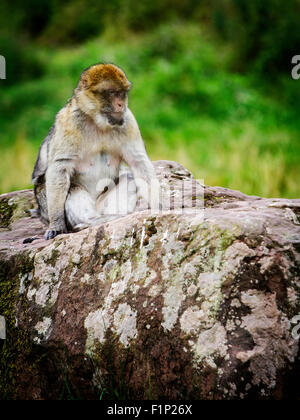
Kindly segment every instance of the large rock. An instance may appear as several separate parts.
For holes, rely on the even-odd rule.
[[[106,224],[74,233],[59,236],[50,242],[43,239],[44,228],[37,218],[30,217],[29,209],[34,207],[33,191],[21,191],[0,196],[0,314],[6,318],[6,340],[0,340],[0,394],[2,398],[44,399],[57,398],[220,399],[247,398],[298,398],[299,364],[299,341],[296,315],[300,314],[299,294],[300,288],[300,200],[264,199],[221,188],[206,187],[202,198],[202,188],[185,168],[174,162],[160,161],[155,163],[163,189],[164,208],[171,200],[171,210],[157,214],[141,211]],[[23,244],[24,237],[38,237],[33,243]],[[201,209],[204,197],[205,210]]]

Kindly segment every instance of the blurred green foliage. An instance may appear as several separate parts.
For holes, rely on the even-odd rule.
[[[30,176],[39,145],[53,123],[55,115],[71,95],[82,70],[98,61],[114,62],[123,68],[133,84],[129,105],[137,117],[150,156],[154,159],[174,159],[185,165],[208,184],[239,189],[249,194],[294,197],[300,196],[299,172],[300,168],[299,116],[300,83],[291,79],[291,57],[300,52],[300,33],[297,27],[300,5],[300,0],[250,0],[180,0],[139,0],[84,1],[80,0],[50,0],[46,3],[32,0],[26,2],[2,0],[0,18],[0,53],[7,58],[7,80],[0,82],[0,145],[3,158],[0,176],[0,192],[30,186]]]
[[[116,33],[126,29],[139,33],[148,31],[167,21],[189,21],[209,28],[222,40],[230,43],[234,49],[233,68],[244,71],[250,69],[259,72],[275,73],[289,68],[290,58],[297,53],[300,43],[300,32],[298,28],[298,19],[300,12],[300,0],[172,0],[102,0],[49,0],[43,3],[39,0],[16,1],[1,0],[0,26],[1,30],[0,49],[5,51],[11,65],[11,74],[15,74],[16,68],[25,65],[22,75],[36,76],[41,69],[36,56],[30,47],[33,41],[43,45],[59,46],[63,44],[77,44],[104,33],[110,27],[116,27]]]

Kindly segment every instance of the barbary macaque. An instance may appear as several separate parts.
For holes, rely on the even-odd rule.
[[[144,199],[152,209],[159,209],[159,185],[154,168],[146,152],[137,122],[128,107],[128,95],[131,85],[123,71],[114,64],[96,64],[83,71],[77,86],[71,99],[57,114],[53,126],[41,145],[32,177],[39,215],[42,221],[48,225],[44,238],[51,239],[60,234],[108,221],[134,211],[139,196]]]

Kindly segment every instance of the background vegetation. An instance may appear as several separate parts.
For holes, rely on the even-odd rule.
[[[291,78],[291,57],[300,53],[300,33],[298,23],[300,0],[294,0],[144,0],[50,0],[43,2],[38,0],[14,1],[2,0],[0,15],[0,54],[7,58],[7,80],[0,80],[0,145],[1,155],[0,192],[29,187],[32,170],[39,146],[53,122],[55,115],[71,95],[82,70],[95,62],[114,62],[123,68],[133,83],[130,105],[139,123],[151,159],[176,159],[209,185],[220,185],[256,195],[294,197],[300,197],[300,121],[299,116],[300,82]]]

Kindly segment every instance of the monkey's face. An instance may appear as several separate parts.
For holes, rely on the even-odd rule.
[[[116,66],[111,64],[100,64],[91,67],[84,72],[81,77],[80,82],[76,90],[76,95],[80,108],[86,113],[91,116],[98,126],[122,126],[126,120],[126,112],[128,104],[128,95],[131,85],[123,71]]]
[[[103,86],[96,92],[96,96],[99,95],[100,112],[103,116],[107,118],[108,123],[113,126],[118,125],[120,126],[124,124],[124,115],[127,109],[128,103],[128,90],[123,89],[119,87],[107,84],[103,88]]]

